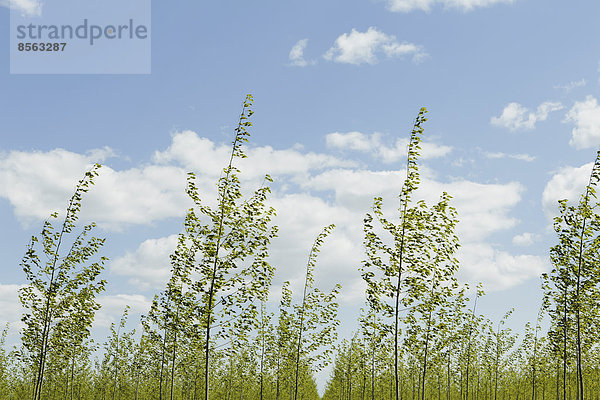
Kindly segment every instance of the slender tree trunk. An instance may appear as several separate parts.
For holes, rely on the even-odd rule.
[[[74,373],[75,359],[75,355],[73,355],[73,357],[71,367],[71,387],[70,396],[70,400],[73,400],[74,396]]]
[[[48,288],[48,293],[45,306],[43,322],[42,340],[38,364],[37,378],[35,386],[33,400],[41,400],[41,395],[46,355],[48,343],[50,325],[52,317],[50,307],[51,298],[52,298],[55,291],[54,284],[55,272],[63,237],[67,229],[66,223],[71,214],[75,195],[70,200],[66,213],[65,218],[58,240],[57,244],[54,250],[54,255],[51,270],[51,276]],[[78,193],[82,184],[80,181],[76,189],[76,193]]]
[[[556,400],[560,400],[560,365],[557,359],[556,378]]]
[[[364,360],[361,356],[362,375],[363,379],[362,386],[362,394],[361,399],[364,400],[365,400],[366,386],[366,368]]]
[[[402,230],[400,240],[400,247],[398,257],[398,278],[395,295],[395,307],[394,336],[394,373],[396,388],[396,400],[400,400],[399,391],[398,357],[399,349],[399,304],[401,286],[403,269],[403,257],[405,240],[406,226],[406,214],[408,201],[408,197],[404,197],[403,211],[402,214]],[[410,157],[411,157],[409,149],[409,154],[407,162],[407,179],[409,179]]]
[[[532,370],[532,400],[536,400],[537,397],[536,392],[536,372],[537,350],[537,325],[536,327],[536,331],[534,343],[533,363]]]
[[[425,387],[426,373],[427,365],[428,349],[430,334],[431,324],[431,320],[433,311],[431,308],[429,312],[427,324],[427,329],[425,345],[424,354],[424,358],[422,374],[422,378],[421,399],[425,400]],[[431,291],[433,293],[433,285]]]
[[[120,324],[117,330],[117,341],[114,358],[115,366],[113,385],[113,389],[112,400],[114,400],[116,392],[118,380],[118,374],[119,358],[118,360],[119,352],[119,344],[120,328]]]
[[[70,376],[70,361],[69,359],[69,363],[67,366],[65,376],[65,382],[63,398],[66,400],[68,397],[69,390]]]
[[[498,363],[499,361],[497,357],[496,361],[495,370],[495,381],[494,396],[494,400],[497,400],[498,382],[498,371],[499,367]]]
[[[208,296],[208,302],[206,312],[206,323],[205,346],[205,368],[204,375],[205,393],[204,400],[208,400],[209,396],[209,361],[210,339],[210,335],[212,315],[214,288],[218,262],[218,255],[222,233],[222,220],[224,216],[224,207],[222,206],[221,220],[217,237],[217,246],[213,266],[212,274]]]
[[[263,400],[263,390],[264,370],[264,361],[265,347],[265,343],[264,314],[263,316],[264,308],[264,302],[261,302],[261,334],[262,338],[261,343],[261,348],[260,371],[260,400]]]
[[[204,400],[209,400],[209,357],[210,341],[211,321],[213,316],[212,311],[215,294],[215,284],[218,266],[219,254],[223,232],[225,212],[225,202],[228,195],[229,184],[228,185],[235,154],[235,149],[240,140],[239,132],[239,127],[244,117],[247,106],[245,102],[241,115],[233,144],[233,148],[230,157],[225,178],[226,185],[224,186],[222,195],[219,200],[220,213],[218,231],[215,241],[216,245],[215,248],[212,272],[208,294],[208,302],[206,311],[205,360],[205,393]]]
[[[450,353],[448,353],[447,372],[447,400],[450,400],[451,394],[451,384],[450,386],[451,380],[451,366]]]
[[[277,363],[277,367],[276,386],[276,400],[279,400],[280,396],[280,362],[279,358],[281,357],[278,357]]]
[[[375,350],[375,346],[373,346],[372,353],[371,372],[371,400],[375,400]]]
[[[48,295],[45,307],[43,322],[42,341],[38,364],[37,379],[35,385],[33,400],[40,400],[41,396],[43,379],[49,332],[51,316],[50,307],[50,302],[52,294],[54,290],[54,281],[56,258],[52,269],[48,292]],[[57,254],[60,246],[60,241],[62,238],[62,231],[60,240],[56,250]],[[63,227],[63,233],[64,231],[64,225]]]
[[[295,385],[294,386],[294,395],[293,399],[297,400],[298,384],[299,368],[299,364],[300,360],[303,328],[303,326],[305,307],[306,295],[308,287],[308,280],[310,264],[312,259],[315,247],[314,245],[309,256],[309,260],[307,263],[305,279],[305,283],[303,291],[303,296],[302,303],[300,311],[300,318],[298,338],[296,357]]]
[[[577,369],[578,391],[578,400],[584,400],[584,387],[582,369],[581,342],[581,326],[580,319],[581,299],[580,295],[581,281],[581,272],[583,261],[583,240],[586,224],[586,219],[584,216],[582,227],[579,250],[579,254],[577,274],[576,297],[576,313],[577,335],[576,339],[577,343]],[[587,199],[588,195],[586,189],[586,202],[585,207],[587,207]]]
[[[478,297],[479,292],[475,298],[469,329],[468,340],[467,352],[466,375],[466,400],[470,399],[469,398],[469,383],[470,383],[469,379],[470,361],[471,339],[472,332],[473,326],[473,321],[475,313]]]
[[[402,278],[402,263],[405,233],[405,224],[404,220],[407,206],[405,201],[404,207],[402,229],[400,249],[399,258],[398,277],[395,295],[395,310],[394,333],[394,374],[396,389],[396,400],[400,400],[399,391],[399,375],[398,371],[399,367],[398,357],[399,347],[399,316],[400,294]]]
[[[390,386],[389,399],[392,400],[394,395],[394,380],[392,375],[390,372]],[[397,393],[397,390],[396,391]]]
[[[477,383],[476,396],[476,400],[479,400],[480,388],[480,375],[478,371],[477,378]]]
[[[139,387],[140,379],[140,375],[139,366],[137,366],[136,382],[135,391],[135,395],[134,399],[137,400],[138,400]]]
[[[173,333],[174,336],[173,341],[173,347],[172,364],[171,369],[170,396],[170,400],[173,400],[174,375],[175,369],[176,358],[177,342],[177,328],[178,327],[174,326]],[[177,307],[176,318],[176,322],[178,325],[179,321],[179,306]]]
[[[348,363],[347,370],[348,396],[348,400],[351,400],[352,386],[351,377],[352,379],[352,369],[351,371],[352,363],[352,353],[353,343],[351,340],[351,346],[350,344]]]
[[[564,316],[563,321],[564,319],[563,328],[563,399],[565,400],[567,399],[566,394],[566,381],[567,359],[567,296],[567,286],[565,282],[564,295]]]
[[[168,330],[168,325],[166,321],[168,321],[169,305],[169,301],[167,301],[166,308],[165,312],[167,316],[165,319],[165,326],[163,336],[161,354],[160,372],[159,377],[159,400],[162,400],[163,388],[162,389],[163,383],[163,379],[165,363],[166,355],[166,346]]]

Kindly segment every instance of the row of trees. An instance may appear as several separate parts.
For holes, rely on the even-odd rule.
[[[559,215],[553,220],[558,243],[549,250],[553,269],[542,275],[543,300],[537,319],[526,324],[521,342],[505,325],[512,309],[497,324],[476,313],[477,299],[485,293],[479,288],[470,292],[468,285],[460,286],[454,277],[459,265],[454,255],[459,245],[454,230],[457,221],[455,210],[449,205],[450,195],[442,193],[439,202],[429,208],[423,201],[411,202],[411,195],[419,185],[417,160],[425,110],[420,110],[408,149],[407,176],[400,194],[396,224],[382,213],[382,198],[375,198],[371,213],[367,214],[364,223],[366,257],[361,268],[363,278],[367,284],[366,306],[358,322],[360,326],[351,339],[343,342],[337,355],[333,374],[327,386],[324,399],[462,399],[517,399],[521,398],[596,399],[600,398],[600,215],[596,189],[600,176],[600,151],[595,161],[588,184],[578,203],[570,206],[567,200],[559,200]],[[546,335],[540,334],[544,317],[548,317],[550,326]]]
[[[119,324],[110,327],[110,335],[102,349],[89,337],[95,312],[100,308],[95,297],[105,289],[106,282],[98,278],[106,258],[97,254],[106,240],[92,236],[94,224],[87,225],[79,233],[75,232],[83,196],[93,184],[101,165],[95,165],[79,183],[70,201],[60,229],[54,228],[57,212],[45,223],[39,236],[33,236],[21,265],[30,284],[20,289],[19,296],[26,313],[23,317],[22,346],[7,355],[3,345],[0,355],[0,399],[63,399],[241,399],[256,398],[319,399],[313,375],[329,363],[336,336],[339,284],[326,292],[315,286],[314,273],[320,248],[335,226],[324,227],[308,254],[301,302],[295,302],[289,282],[284,283],[278,309],[270,310],[266,305],[274,269],[269,263],[269,244],[278,232],[272,221],[276,211],[267,205],[270,177],[265,175],[264,184],[250,196],[244,198],[235,162],[246,157],[243,146],[248,140],[253,98],[249,95],[245,100],[236,130],[229,161],[217,183],[218,196],[216,208],[202,202],[193,172],[188,175],[187,193],[195,205],[186,212],[183,230],[171,258],[171,277],[163,291],[155,296],[151,309],[141,320],[141,332],[125,331],[129,308],[124,311]]]
[[[228,399],[319,399],[314,377],[330,363],[335,350],[333,369],[323,399],[501,399],[518,397],[569,399],[597,398],[600,394],[599,305],[598,236],[600,225],[595,188],[600,176],[600,163],[597,159],[584,196],[576,207],[563,201],[554,225],[560,241],[551,251],[554,269],[543,277],[545,295],[538,319],[527,326],[521,343],[505,324],[511,312],[495,324],[477,313],[476,304],[483,291],[459,284],[455,276],[460,265],[455,256],[460,243],[454,229],[459,219],[446,192],[432,205],[413,199],[420,183],[418,161],[426,109],[419,111],[409,141],[406,175],[400,191],[398,213],[393,219],[384,214],[382,198],[375,198],[372,210],[364,217],[364,260],[358,268],[366,284],[366,300],[355,334],[337,344],[339,284],[325,292],[315,285],[314,275],[320,249],[335,225],[325,227],[308,250],[302,292],[294,296],[289,282],[284,283],[277,308],[266,306],[275,269],[269,262],[270,242],[276,237],[275,210],[267,205],[271,178],[267,175],[262,186],[247,197],[243,195],[236,162],[245,157],[244,148],[249,136],[252,96],[246,98],[235,133],[230,159],[217,183],[218,202],[213,208],[204,203],[193,173],[188,174],[187,193],[194,203],[187,212],[176,249],[171,256],[171,276],[164,290],[156,295],[137,332],[126,330],[128,307],[118,324],[113,324],[102,348],[89,337],[97,305],[96,297],[107,285],[100,277],[106,258],[98,254],[105,240],[93,236],[94,223],[78,231],[76,225],[84,194],[89,190],[101,166],[96,165],[80,180],[59,228],[55,228],[57,213],[44,223],[41,234],[32,238],[21,265],[30,284],[19,290],[24,310],[21,347],[8,351],[5,347],[6,328],[0,343],[0,399]],[[547,336],[541,333],[542,318],[547,315],[551,322]]]

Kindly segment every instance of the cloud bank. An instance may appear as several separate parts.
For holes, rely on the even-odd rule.
[[[339,63],[358,65],[365,64],[377,64],[383,55],[387,59],[408,56],[412,57],[413,62],[418,63],[425,59],[427,55],[421,46],[408,42],[398,42],[395,36],[386,34],[378,30],[374,27],[370,27],[367,31],[363,32],[354,29],[349,33],[345,33],[341,35],[336,39],[334,44],[324,55],[324,59]]]

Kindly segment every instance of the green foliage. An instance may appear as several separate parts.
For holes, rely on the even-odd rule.
[[[9,324],[6,324],[5,328],[2,331],[0,338],[0,393],[7,393],[9,390],[9,359],[5,348],[7,333],[8,335]],[[0,394],[0,400],[4,396]]]
[[[328,295],[314,286],[314,271],[318,254],[325,238],[331,233],[335,226],[333,224],[326,227],[317,237],[309,255],[306,271],[302,302],[299,306],[295,307],[296,323],[293,328],[297,335],[297,345],[295,358],[296,372],[295,370],[294,400],[298,398],[298,384],[300,363],[305,362],[317,372],[328,364],[331,350],[331,345],[337,338],[336,326],[340,323],[337,319],[337,309],[338,305],[335,301],[340,288],[338,284]],[[317,353],[323,347],[324,351]]]
[[[446,192],[432,206],[416,199],[420,183],[418,163],[426,109],[419,110],[409,141],[405,179],[400,190],[398,213],[393,219],[384,214],[383,199],[376,197],[371,211],[364,217],[364,259],[359,269],[366,286],[366,305],[357,320],[357,329],[337,344],[339,284],[329,291],[322,291],[314,280],[318,254],[334,225],[326,226],[316,239],[308,256],[302,293],[294,296],[289,281],[283,284],[278,306],[272,306],[268,295],[275,268],[269,262],[269,246],[278,233],[273,221],[276,211],[267,204],[271,179],[267,174],[262,187],[244,196],[237,161],[246,157],[245,146],[250,136],[253,97],[245,98],[228,162],[217,184],[217,206],[205,205],[193,172],[189,172],[186,191],[194,205],[187,212],[177,246],[170,258],[171,276],[164,289],[154,297],[151,308],[141,322],[142,329],[125,331],[130,307],[126,307],[119,324],[113,324],[101,350],[89,337],[95,312],[100,308],[95,298],[106,286],[99,276],[106,258],[98,255],[104,240],[92,236],[93,222],[74,235],[82,200],[98,173],[98,164],[81,179],[69,204],[60,230],[55,229],[56,212],[43,226],[41,234],[32,238],[21,264],[29,283],[18,292],[25,310],[21,334],[22,346],[6,350],[7,326],[0,337],[0,400],[28,399],[41,400],[69,399],[226,400],[318,400],[315,378],[334,359],[323,400],[416,400],[595,399],[600,393],[600,216],[596,188],[600,175],[600,152],[586,188],[577,206],[561,200],[554,226],[559,242],[549,250],[554,269],[542,277],[544,296],[540,313],[526,325],[521,339],[507,326],[512,309],[496,322],[477,313],[477,302],[484,294],[482,289],[459,285],[455,277],[459,267],[455,254],[460,244],[455,232],[458,216]],[[550,329],[544,336],[545,317],[549,318]]]
[[[39,237],[33,236],[21,263],[29,284],[19,290],[19,298],[25,310],[23,317],[22,340],[26,353],[22,354],[24,362],[30,366],[34,382],[32,391],[34,400],[41,399],[45,372],[47,367],[47,360],[52,360],[52,374],[63,375],[73,359],[84,351],[84,342],[89,335],[95,312],[100,308],[95,299],[96,295],[105,289],[105,281],[97,279],[107,258],[102,256],[92,261],[106,240],[89,235],[96,224],[86,225],[78,235],[72,239],[66,255],[61,254],[76,226],[83,196],[89,189],[98,173],[100,165],[96,164],[79,182],[66,210],[65,217],[60,230],[56,230],[51,220],[58,218],[58,213],[53,213],[50,219],[45,222]]]
[[[361,267],[362,276],[367,285],[367,301],[372,313],[384,317],[379,321],[380,331],[391,332],[394,343],[394,388],[396,400],[400,399],[400,370],[399,361],[402,356],[400,344],[401,322],[405,324],[407,331],[403,347],[422,349],[422,354],[415,360],[422,365],[421,396],[425,396],[424,386],[432,342],[443,340],[439,336],[443,331],[442,316],[446,314],[450,299],[459,286],[454,276],[458,268],[458,262],[454,255],[459,246],[458,238],[454,232],[457,221],[456,210],[450,206],[450,196],[444,192],[437,203],[429,208],[424,201],[412,202],[412,196],[419,186],[420,180],[417,161],[420,154],[420,146],[426,109],[422,108],[418,114],[411,135],[408,150],[406,177],[400,193],[399,224],[394,223],[382,213],[383,200],[378,197],[374,199],[373,214],[367,214],[364,220],[366,258]],[[374,217],[390,239],[382,237],[376,230]],[[400,313],[404,309],[409,309],[408,314],[402,319]]]
[[[554,218],[554,229],[558,237],[558,243],[549,250],[554,269],[548,274],[544,274],[545,303],[551,317],[552,326],[549,335],[556,356],[562,358],[562,396],[566,397],[568,382],[568,371],[574,359],[576,367],[578,396],[584,397],[583,360],[595,346],[600,345],[600,310],[598,306],[600,298],[600,216],[596,190],[596,186],[600,178],[600,151],[593,166],[588,185],[577,206],[569,205],[567,200],[559,200],[559,215]]]

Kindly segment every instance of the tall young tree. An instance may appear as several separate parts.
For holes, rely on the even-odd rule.
[[[204,399],[209,400],[209,388],[211,344],[218,340],[229,342],[243,336],[256,326],[258,310],[257,303],[266,298],[274,269],[267,261],[269,241],[276,236],[277,229],[270,224],[275,213],[274,209],[266,205],[267,194],[271,192],[268,186],[260,187],[250,198],[244,200],[238,175],[240,171],[233,163],[245,157],[244,146],[250,136],[248,129],[252,124],[249,120],[253,113],[251,109],[253,98],[249,94],[245,99],[233,142],[230,158],[217,185],[218,193],[217,206],[213,208],[203,203],[193,173],[189,174],[187,192],[196,206],[187,212],[185,223],[185,235],[191,251],[187,261],[193,265],[191,287],[198,297],[197,315],[204,332],[204,349],[202,357],[204,364]],[[267,174],[265,181],[272,181]]]
[[[493,343],[493,349],[494,357],[493,361],[494,375],[493,379],[494,381],[494,400],[497,400],[498,396],[498,390],[500,382],[504,375],[505,368],[507,363],[507,355],[509,350],[513,348],[516,338],[512,333],[511,328],[502,328],[505,324],[509,316],[512,314],[513,310],[511,308],[498,323],[496,331],[492,326],[488,326],[490,336],[492,337]]]
[[[393,332],[394,342],[394,369],[395,399],[400,400],[399,373],[400,345],[400,312],[403,307],[411,307],[433,289],[435,296],[431,296],[430,310],[436,307],[441,298],[445,298],[449,294],[439,292],[443,287],[457,288],[451,281],[458,266],[454,254],[458,246],[458,239],[454,232],[456,222],[456,212],[449,204],[450,195],[443,193],[439,202],[430,209],[423,200],[413,204],[412,198],[420,183],[417,161],[420,154],[420,143],[427,110],[423,108],[419,112],[412,130],[408,148],[406,175],[400,194],[399,223],[394,223],[383,215],[381,198],[374,198],[373,214],[385,232],[391,236],[391,244],[387,244],[388,238],[381,238],[375,228],[372,214],[367,214],[364,221],[366,259],[361,268],[363,278],[367,284],[367,301],[372,309],[390,319],[390,327]],[[435,288],[435,282],[440,283],[439,287]],[[449,285],[441,284],[449,280]],[[434,315],[426,310],[427,315]]]
[[[100,165],[96,163],[79,182],[69,202],[61,228],[57,231],[51,221],[58,218],[58,213],[53,213],[43,226],[40,236],[33,236],[21,263],[29,284],[19,290],[19,297],[25,311],[23,318],[22,341],[29,354],[29,361],[34,373],[32,396],[33,400],[39,400],[41,396],[47,359],[50,351],[63,353],[65,347],[75,347],[83,342],[89,335],[89,331],[95,311],[100,307],[94,297],[105,288],[105,281],[97,279],[107,258],[102,256],[91,262],[104,243],[105,239],[89,236],[96,224],[87,224],[75,238],[71,237],[76,225],[83,195],[88,191],[98,173]],[[68,250],[64,251],[66,245]]]
[[[563,356],[563,396],[566,396],[566,380],[568,360],[568,344],[572,324],[575,329],[575,358],[577,370],[577,392],[579,400],[584,400],[585,394],[583,371],[583,359],[585,354],[593,345],[598,343],[600,316],[597,305],[600,300],[600,215],[596,189],[600,176],[600,152],[598,152],[585,190],[576,206],[568,204],[567,200],[559,200],[559,214],[554,220],[554,228],[560,242],[552,248],[550,252],[553,268],[550,274],[544,274],[546,299],[555,305],[550,311],[554,329],[562,330],[561,334],[554,333],[551,338],[562,340]]]
[[[6,338],[8,333],[9,325],[8,322],[5,327],[2,331],[0,335],[0,393],[8,393],[9,369],[9,360],[8,355],[5,348]]]
[[[128,370],[133,351],[135,330],[124,332],[128,317],[130,307],[126,306],[120,319],[119,323],[115,328],[115,323],[111,324],[109,337],[107,341],[104,345],[105,352],[102,367],[105,391],[109,395],[112,400],[119,399],[123,393],[127,394],[130,382],[126,379],[131,377],[124,373]]]
[[[327,348],[336,340],[337,314],[337,304],[335,300],[340,288],[338,284],[329,295],[314,287],[314,271],[318,255],[325,238],[331,233],[335,226],[333,224],[326,227],[317,237],[310,251],[305,274],[305,282],[303,290],[302,301],[296,309],[296,317],[297,325],[295,329],[297,333],[296,343],[294,389],[294,400],[298,399],[298,389],[301,358],[305,358],[308,364],[319,370],[328,363],[331,348]],[[322,353],[316,354],[320,349],[324,349]]]

